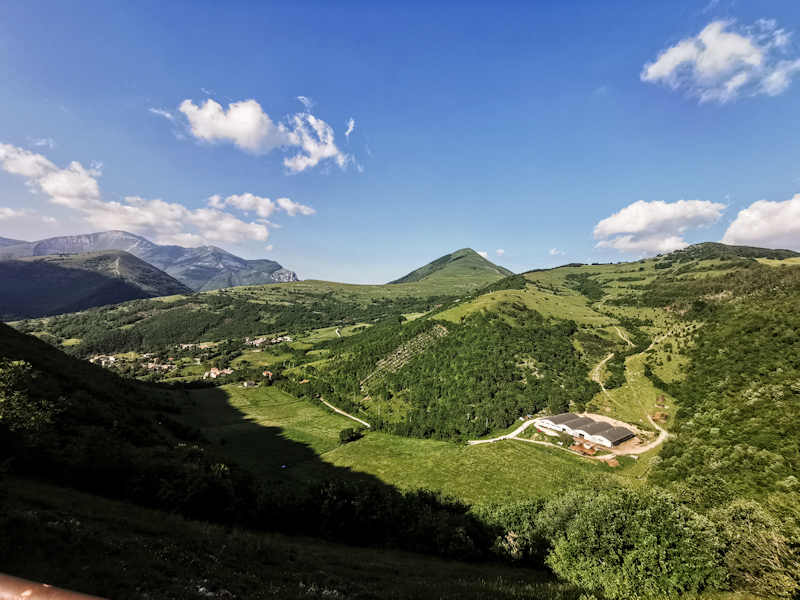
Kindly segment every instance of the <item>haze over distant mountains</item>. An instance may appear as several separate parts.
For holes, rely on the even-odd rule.
[[[205,246],[197,248],[187,248],[171,245],[158,245],[142,237],[123,231],[115,230],[84,235],[56,237],[32,242],[0,238],[0,260],[5,259],[62,254],[71,254],[107,250],[123,250],[165,272],[195,291],[207,291],[236,286],[278,283],[298,280],[297,275],[274,261],[264,259],[258,260],[245,260],[215,246]]]

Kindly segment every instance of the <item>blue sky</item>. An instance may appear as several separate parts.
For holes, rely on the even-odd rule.
[[[0,237],[31,240],[118,228],[140,234],[160,243],[214,244],[246,258],[271,258],[305,278],[382,284],[447,253],[469,246],[515,272],[573,262],[625,261],[705,240],[800,249],[800,114],[800,5],[787,2],[432,2],[52,2],[5,0],[0,13]]]

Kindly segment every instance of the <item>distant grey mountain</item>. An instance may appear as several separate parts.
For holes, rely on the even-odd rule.
[[[55,237],[34,242],[19,242],[15,244],[0,244],[0,259],[61,254],[72,254],[106,250],[123,250],[162,270],[195,291],[206,291],[235,286],[277,283],[299,280],[295,273],[270,260],[245,260],[217,247],[207,246],[196,248],[186,248],[172,245],[164,246],[153,243],[143,237],[123,231],[108,231],[84,235]]]
[[[26,243],[25,241],[19,240],[11,239],[0,237],[0,248],[2,248],[8,246],[12,246]]]

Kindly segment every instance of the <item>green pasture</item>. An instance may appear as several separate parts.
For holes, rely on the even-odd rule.
[[[181,420],[194,427],[200,428],[204,436],[217,445],[224,439],[223,449],[236,461],[258,473],[267,474],[273,473],[283,465],[292,466],[330,451],[338,445],[340,430],[354,426],[354,421],[331,411],[323,405],[300,400],[272,387],[246,389],[231,385],[217,388],[190,391],[194,405],[184,409]]]
[[[63,346],[74,346],[80,344],[82,340],[78,338],[69,338],[71,339],[66,339],[60,344]]]
[[[587,299],[573,291],[566,291],[557,295],[539,290],[532,286],[528,286],[525,290],[503,290],[484,295],[469,301],[463,300],[456,305],[439,314],[437,318],[457,323],[469,315],[482,310],[496,310],[502,304],[511,304],[518,303],[538,312],[545,317],[552,317],[562,319],[571,319],[582,325],[604,326],[611,323],[610,319],[597,312],[587,305]]]
[[[586,475],[609,468],[604,464],[570,455],[562,451],[516,440],[508,440],[472,446],[447,442],[400,437],[371,431],[361,439],[336,448],[321,457],[324,461],[333,465],[372,475],[391,485],[404,489],[426,488],[446,492],[471,503],[506,500],[512,497],[527,497],[542,496],[575,483]]]

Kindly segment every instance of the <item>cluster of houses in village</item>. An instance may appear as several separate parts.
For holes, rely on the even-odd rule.
[[[279,336],[275,338],[271,338],[263,337],[254,339],[246,338],[245,340],[245,344],[259,347],[263,344],[277,344],[283,342],[291,342],[292,338],[288,336]]]
[[[635,437],[635,434],[625,427],[615,426],[605,422],[599,422],[587,417],[582,417],[573,413],[564,413],[550,417],[537,419],[536,424],[544,428],[568,434],[575,438],[582,438],[590,442],[611,448]]]
[[[104,367],[114,364],[117,359],[113,356],[99,355],[91,358],[88,362],[95,364],[99,364]]]
[[[209,371],[205,372],[202,379],[215,379],[219,377],[233,373],[233,370],[229,368],[224,369],[220,369],[216,367],[212,367]]]

